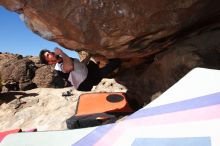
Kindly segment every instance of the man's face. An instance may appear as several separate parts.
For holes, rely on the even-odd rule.
[[[49,63],[47,64],[53,64],[57,63],[57,58],[54,52],[45,52],[44,55],[45,60]]]

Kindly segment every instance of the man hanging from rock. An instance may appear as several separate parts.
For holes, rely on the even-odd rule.
[[[86,64],[82,62],[81,62],[77,59],[71,58],[60,49],[59,48],[55,48],[54,52],[52,52],[48,50],[41,50],[40,54],[39,55],[41,63],[50,65],[55,64],[55,70],[59,71],[65,74],[66,75],[68,80],[74,88],[80,91],[90,91],[94,85],[96,85],[105,77],[119,67],[121,63],[120,59],[109,59],[109,63],[104,66],[103,68],[99,68],[97,64],[92,61],[90,61]]]

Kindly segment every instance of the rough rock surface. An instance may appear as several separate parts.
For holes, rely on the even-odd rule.
[[[54,72],[54,67],[50,65],[42,65],[41,67],[36,70],[34,80],[33,78],[33,82],[37,84],[39,88],[40,87],[50,87],[54,86],[52,84],[54,77],[53,70]]]
[[[220,69],[219,59],[220,57],[220,18],[220,1],[216,0],[155,0],[124,0],[118,1],[96,0],[78,0],[74,1],[64,0],[49,0],[45,1],[31,0],[0,0],[0,4],[13,11],[20,13],[30,29],[44,38],[57,42],[62,46],[68,49],[84,50],[91,55],[103,60],[107,58],[111,58],[118,57],[123,59],[123,64],[117,75],[116,80],[119,91],[126,91],[128,96],[137,99],[139,103],[143,105],[148,103],[157,96],[176,82],[188,72],[195,67],[202,67]],[[46,87],[47,86],[51,87],[53,75],[50,67],[43,66],[35,64],[37,68],[34,82],[40,86]],[[115,82],[109,83],[104,81],[92,90],[101,92],[111,90]],[[43,82],[45,77],[39,76],[44,73],[43,68],[47,69],[48,75],[48,83]],[[97,87],[103,87],[105,90],[98,90]],[[23,98],[14,103],[21,102]],[[2,59],[3,63],[8,59]],[[86,53],[81,53],[86,56]],[[8,125],[3,123],[2,125]],[[48,92],[49,90],[43,92]],[[3,112],[5,103],[3,107]]]
[[[36,128],[40,131],[53,130],[62,130],[67,129],[66,124],[66,119],[74,115],[76,107],[77,102],[79,95],[87,92],[80,92],[76,90],[69,88],[56,89],[52,88],[37,88],[32,90],[24,91],[14,91],[1,93],[0,97],[0,131],[11,130],[9,129],[20,128],[26,130]],[[93,88],[93,92],[125,92],[126,90],[124,87],[118,84],[113,80],[104,79],[99,86]],[[72,90],[72,96],[63,97],[61,93]]]
[[[2,83],[4,86],[4,90],[10,90],[14,91],[19,90],[29,90],[38,87],[43,87],[47,88],[51,87],[58,88],[64,87],[68,83],[54,73],[54,66],[50,65],[44,65],[39,63],[39,57],[28,56],[24,57],[22,55],[6,53],[1,53],[0,56],[0,74],[2,74]]]
[[[23,90],[27,90],[32,88],[35,86],[32,82],[32,80],[34,76],[35,71],[35,67],[34,62],[33,62],[27,58],[23,58],[20,54],[18,57],[12,57],[8,59],[2,57],[0,60],[0,72],[2,76],[2,81],[5,86],[11,89],[18,90],[18,89]],[[0,56],[3,56],[3,54],[0,54]]]
[[[141,103],[145,102],[146,103],[150,103],[150,96],[157,92],[163,92],[175,83],[181,78],[188,72],[192,69],[196,67],[202,67],[216,69],[220,69],[220,43],[219,39],[220,35],[220,24],[216,24],[199,30],[199,31],[192,33],[165,51],[159,54],[154,57],[149,61],[144,64],[139,65],[133,68],[127,69],[120,74],[117,78],[117,82],[121,84],[126,86],[128,94],[132,97],[139,99]]]
[[[37,88],[32,90],[26,91],[14,91],[3,93],[1,95],[1,100],[4,102],[0,106],[0,131],[8,130],[16,128],[21,128],[25,130],[36,128],[40,131],[45,130],[57,130],[66,129],[65,120],[74,114],[75,110],[77,97],[76,92],[72,97],[65,98],[61,96],[63,91],[70,90],[68,89],[64,89],[42,88]]]
[[[77,0],[73,1],[67,0],[48,0],[44,1],[34,0],[0,0],[0,4],[13,11],[21,13],[25,22],[31,30],[46,39],[57,42],[66,48],[71,49],[85,50],[92,54],[97,54],[102,55],[108,58],[113,58],[115,57],[132,59],[150,56],[162,50],[177,40],[179,35],[187,34],[193,27],[195,29],[219,19],[220,9],[220,0],[174,0],[124,0],[118,1],[98,0]]]

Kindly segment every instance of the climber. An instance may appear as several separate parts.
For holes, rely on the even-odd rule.
[[[105,77],[110,73],[120,66],[122,60],[118,59],[109,59],[109,63],[104,66],[103,68],[99,68],[97,64],[92,61],[90,61],[86,64],[82,62],[81,62],[77,59],[71,58],[60,49],[59,48],[55,48],[54,52],[45,49],[40,51],[39,55],[41,63],[50,65],[55,64],[55,70],[59,71],[67,75],[68,80],[74,88],[80,91],[90,91],[94,85],[96,85]]]

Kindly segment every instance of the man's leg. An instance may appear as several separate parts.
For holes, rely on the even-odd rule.
[[[82,91],[91,91],[91,90],[93,86],[98,84],[101,80],[100,74],[99,70],[100,72],[98,65],[92,61],[90,61],[87,66],[88,70],[88,74],[86,79],[80,84],[77,90]]]
[[[102,79],[103,78],[105,77],[113,71],[118,67],[121,65],[121,60],[119,59],[110,59],[108,64],[104,67],[100,69],[99,68],[97,64],[96,64],[92,61],[91,60],[87,66],[88,68],[88,75],[86,79],[80,84],[77,90],[82,91],[90,91],[94,85],[97,85]]]

